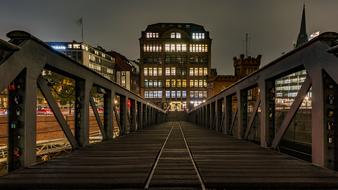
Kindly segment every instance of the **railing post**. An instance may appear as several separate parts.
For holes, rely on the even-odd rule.
[[[113,116],[114,118],[113,111],[113,102],[112,100],[115,94],[115,93],[109,90],[107,90],[107,91],[104,95],[104,127],[105,135],[103,135],[103,140],[107,140],[112,138],[113,136]]]
[[[145,104],[143,104],[143,123],[142,124],[143,128],[146,128],[147,126],[147,121],[148,123],[147,118],[148,112],[147,114],[148,109],[147,111],[147,105]]]
[[[268,136],[269,118],[269,99],[267,90],[268,90],[267,86],[265,81],[260,81],[258,84],[258,85],[260,92],[261,103],[260,126],[260,145],[265,148],[268,147]]]
[[[131,122],[130,131],[133,132],[137,130],[136,125],[137,127],[136,121],[137,123],[136,118],[136,100],[130,99],[129,98],[130,102],[130,115],[131,119],[130,117]]]
[[[120,95],[120,127],[121,127],[120,131],[120,135],[125,135],[130,131],[127,128],[127,121],[128,123],[127,115],[128,113],[127,108],[128,110],[127,105],[128,98],[126,96],[122,95]]]
[[[142,121],[143,123],[142,118],[143,114],[142,103],[138,101],[137,102],[137,130],[142,129]]]
[[[75,98],[76,96],[75,103],[75,137],[80,147],[83,147],[89,144],[89,105],[90,91],[92,87],[92,82],[87,80],[78,80],[76,81],[75,90]]]
[[[225,119],[225,134],[231,135],[231,131],[230,131],[232,120],[232,96],[226,96],[225,99],[225,112],[226,110]]]
[[[210,120],[211,113],[210,112],[211,108],[211,104],[207,104],[207,117],[206,128],[210,128],[211,127],[210,124],[211,123]]]
[[[242,139],[244,132],[247,126],[247,90],[238,90],[236,94],[237,95],[238,103],[238,115],[237,120],[238,118],[238,123],[237,128],[238,126],[237,134],[237,138]]]

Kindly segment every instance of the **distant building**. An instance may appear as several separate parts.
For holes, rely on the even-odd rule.
[[[120,85],[125,88],[138,94],[140,94],[139,83],[139,66],[138,62],[135,61],[131,61],[128,59],[123,55],[119,53],[114,51],[107,52],[107,55],[108,54],[114,58],[115,58],[115,63],[116,63],[114,68],[115,72],[115,77],[114,81],[115,81]]]
[[[208,33],[203,26],[190,23],[158,23],[156,24],[148,25],[145,31],[141,32],[140,44],[141,95],[150,101],[159,106],[170,111],[180,111],[189,109],[203,102],[207,97],[207,76],[210,70],[211,62],[211,40]]]
[[[217,73],[216,69],[211,69],[211,73],[209,77],[208,78],[208,93],[209,97],[211,97],[217,94],[240,79],[259,69],[259,68],[261,61],[261,55],[259,55],[255,58],[250,56],[246,57],[245,57],[243,53],[239,58],[235,57],[233,59],[233,64],[235,72],[235,74],[233,75],[217,75]]]
[[[111,80],[113,81],[115,77],[114,76],[114,72],[115,58],[107,54],[105,50],[101,47],[93,47],[85,43],[81,42],[77,42],[73,41],[75,42],[47,42],[47,44],[57,51],[61,52],[78,62],[84,65],[100,74],[106,78]]]

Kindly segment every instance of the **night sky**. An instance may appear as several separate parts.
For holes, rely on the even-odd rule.
[[[250,44],[249,55],[255,56],[259,53],[263,55],[262,61],[264,65],[277,58],[283,53],[291,50],[296,39],[299,31],[303,3],[306,3],[307,29],[308,34],[318,31],[333,31],[338,32],[338,0],[208,0],[86,0],[0,0],[0,38],[7,40],[6,33],[12,30],[25,30],[45,41],[64,41],[81,40],[81,27],[75,23],[82,16],[84,20],[84,41],[94,46],[99,45],[108,50],[112,49],[132,59],[137,59],[139,55],[139,39],[141,31],[145,29],[147,25],[160,22],[183,22],[201,24],[209,31],[212,39],[212,67],[216,67],[219,74],[233,74],[232,58],[244,52],[243,48],[245,33],[249,33],[249,40]]]

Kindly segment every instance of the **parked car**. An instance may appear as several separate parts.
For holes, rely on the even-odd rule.
[[[41,107],[37,109],[37,115],[52,115],[53,113],[50,108],[45,107]]]

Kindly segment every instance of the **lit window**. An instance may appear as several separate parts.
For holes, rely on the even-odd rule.
[[[194,81],[192,80],[190,80],[189,85],[190,83],[190,87],[194,87]]]
[[[162,68],[158,68],[158,76],[162,76]]]
[[[153,83],[153,87],[157,87],[158,85],[158,84],[157,80],[154,80]]]
[[[199,80],[199,87],[203,87],[203,80]]]
[[[171,38],[175,38],[180,39],[181,37],[181,33],[176,32],[172,32],[174,33],[171,33]]]
[[[172,98],[176,98],[176,91],[171,91],[171,96]]]
[[[202,86],[207,87],[207,83],[206,80],[203,80],[203,84],[205,84]]]
[[[182,87],[186,87],[187,83],[186,84],[186,79],[183,79],[182,82]]]
[[[148,70],[149,74],[148,72],[149,76],[153,76],[153,68],[149,68],[149,72]]]
[[[166,79],[166,87],[170,87],[170,79]]]
[[[158,38],[159,37],[159,33],[147,32],[146,34],[146,38]]]
[[[182,98],[186,98],[186,91],[182,91]]]
[[[181,79],[177,79],[177,87],[181,87]]]
[[[194,86],[197,87],[198,87],[198,80],[194,80]]]
[[[174,76],[176,75],[176,71],[175,67],[171,67],[171,75]]]
[[[170,50],[171,52],[175,52],[175,44],[170,44]]]
[[[170,98],[170,91],[166,91],[166,98]]]
[[[193,71],[195,70],[192,68],[190,68],[189,71],[189,75],[192,76],[194,75]]]
[[[182,44],[182,52],[186,52],[187,50],[187,45],[186,44]]]
[[[162,81],[158,81],[158,87],[162,87]]]
[[[166,67],[165,70],[165,74],[166,76],[170,76],[170,67]]]
[[[68,44],[68,48],[72,48],[72,44]]]
[[[168,52],[170,51],[170,44],[165,44],[165,51]]]
[[[145,96],[144,94],[145,98],[147,98],[149,97],[149,92],[147,91],[145,91]]]
[[[203,68],[199,68],[199,76],[203,76]]]
[[[208,73],[207,68],[204,68],[204,76],[208,75]]]
[[[176,93],[177,98],[180,98],[181,96],[181,91],[177,91],[177,95]]]
[[[148,76],[148,68],[144,68],[144,76]]]
[[[148,87],[148,80],[146,80],[148,79],[144,80],[144,86],[147,87]]]
[[[198,68],[194,68],[194,75],[197,76],[198,76]]]
[[[175,87],[176,85],[176,81],[177,80],[173,79],[171,81],[171,87]]]
[[[205,34],[203,33],[193,33],[192,35],[192,39],[196,39],[197,40],[201,39],[205,39]]]
[[[150,80],[149,80],[148,84],[149,82],[149,87],[153,87],[153,82],[154,81]]]
[[[73,48],[76,49],[80,49],[81,45],[80,47],[80,44],[73,44]]]
[[[153,76],[157,76],[157,68],[154,68],[153,71]]]

